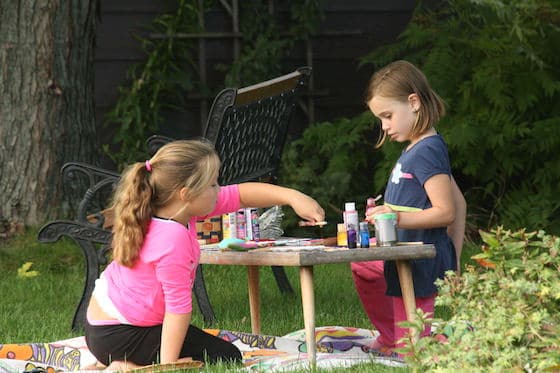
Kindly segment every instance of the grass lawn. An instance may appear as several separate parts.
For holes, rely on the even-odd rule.
[[[29,230],[6,242],[0,242],[0,293],[2,297],[0,304],[0,343],[48,342],[79,336],[84,333],[71,331],[70,326],[74,311],[83,289],[84,277],[84,258],[77,245],[70,240],[63,240],[55,244],[41,244],[36,239],[36,230]],[[352,282],[349,265],[345,264],[320,265],[314,268],[316,308],[316,326],[338,325],[366,328],[372,327],[362,308]],[[218,321],[213,328],[250,332],[250,323],[246,272],[243,266],[218,266],[204,265],[204,273],[207,287]],[[265,267],[260,269],[261,283],[261,333],[279,336],[303,328],[303,321],[298,268],[286,267],[287,274],[295,291],[293,295],[281,294],[276,286],[271,270]],[[376,364],[367,364],[343,370],[347,372],[403,372],[407,369],[390,368]],[[39,271],[36,277],[18,278],[18,269],[26,262],[33,263],[29,271]],[[193,311],[193,325],[205,326],[196,306]],[[213,366],[211,371],[226,371],[228,367]],[[436,317],[445,317],[445,310],[436,310]]]

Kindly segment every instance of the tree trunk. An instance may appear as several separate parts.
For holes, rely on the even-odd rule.
[[[31,225],[40,225],[49,219],[62,217],[68,213],[61,187],[60,168],[65,162],[72,161],[92,162],[96,157],[94,102],[94,52],[97,0],[0,0],[0,216],[10,221]]]

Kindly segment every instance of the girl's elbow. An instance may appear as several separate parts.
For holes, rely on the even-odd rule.
[[[461,197],[458,202],[457,205],[457,209],[462,211],[466,211],[467,207],[467,202],[465,198],[461,194]]]
[[[446,226],[452,225],[455,222],[456,216],[457,211],[454,209],[450,209],[445,211],[444,212],[442,215],[443,224]]]
[[[455,222],[455,218],[453,215],[451,218],[447,217],[444,221],[442,225],[445,227],[450,226]]]

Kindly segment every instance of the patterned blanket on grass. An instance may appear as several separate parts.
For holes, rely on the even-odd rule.
[[[18,373],[36,368],[43,368],[45,372],[54,373],[76,371],[84,371],[95,364],[95,359],[87,348],[83,336],[66,340],[48,343],[0,344],[0,373]],[[242,351],[244,359],[244,365],[248,371],[285,371],[308,368],[307,353],[304,330],[296,331],[281,337],[260,335],[222,330],[207,329],[206,331],[232,342]],[[370,330],[348,327],[330,326],[316,328],[317,356],[317,366],[321,368],[348,367],[359,363],[374,362],[391,366],[405,366],[401,361],[385,357],[378,356],[367,347],[378,336]]]

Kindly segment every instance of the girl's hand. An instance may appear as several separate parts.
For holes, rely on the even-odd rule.
[[[293,210],[302,218],[307,221],[314,222],[324,221],[325,212],[318,203],[312,198],[305,194],[294,189],[271,184],[255,182],[248,182],[239,184],[240,202],[240,207],[269,207],[275,205],[290,205]]]
[[[290,205],[297,214],[302,218],[307,221],[316,222],[324,221],[325,213],[322,207],[312,198],[300,192],[294,190],[294,197],[290,200]]]
[[[391,208],[385,205],[379,205],[381,206],[376,206],[370,209],[366,214],[365,220],[369,222],[367,223],[373,224],[375,223],[374,219],[376,215],[377,215],[385,213],[389,213],[394,212]]]

